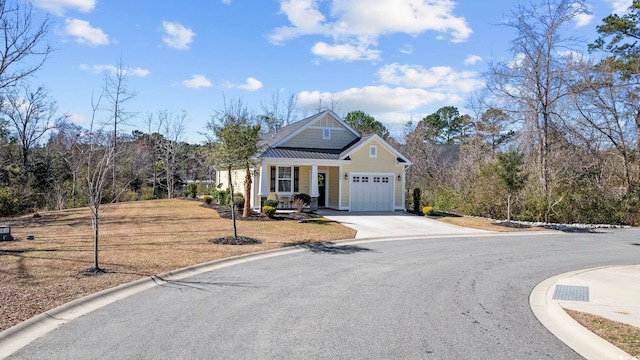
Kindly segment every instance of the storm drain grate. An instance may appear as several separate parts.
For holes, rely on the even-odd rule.
[[[558,285],[556,285],[552,299],[554,300],[567,301],[580,301],[589,302],[589,288],[586,286],[559,285]]]

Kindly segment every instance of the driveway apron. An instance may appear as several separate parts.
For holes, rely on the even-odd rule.
[[[318,213],[326,218],[336,221],[344,225],[357,230],[356,238],[394,237],[415,236],[439,236],[454,235],[487,234],[491,231],[467,228],[449,224],[426,217],[403,212],[349,212],[329,210],[322,210]]]

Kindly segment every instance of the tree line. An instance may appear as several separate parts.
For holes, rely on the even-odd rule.
[[[638,44],[638,15],[640,0],[634,0],[627,13],[607,16],[597,28],[599,38],[586,41],[568,35],[575,20],[589,11],[585,1],[543,0],[517,5],[503,24],[516,34],[510,45],[510,60],[492,60],[485,76],[486,87],[470,95],[465,106],[469,114],[461,114],[456,106],[445,106],[415,122],[406,122],[404,134],[393,136],[382,123],[361,110],[345,113],[344,120],[361,134],[377,133],[413,161],[407,172],[407,209],[418,209],[427,205],[445,211],[507,219],[560,222],[593,222],[632,224],[638,223],[640,187],[640,100]],[[186,180],[200,180],[200,194],[215,186],[215,167],[248,167],[257,147],[247,148],[243,136],[257,139],[259,134],[295,122],[295,96],[275,92],[256,114],[246,110],[245,104],[231,102],[213,114],[207,128],[208,142],[197,146],[184,141],[188,113],[163,110],[141,116],[127,108],[135,93],[127,87],[127,68],[121,62],[118,70],[106,76],[99,92],[92,97],[93,116],[88,130],[68,121],[67,115],[59,115],[44,86],[30,84],[30,75],[39,70],[51,51],[45,39],[49,24],[47,19],[41,24],[29,23],[32,28],[5,32],[23,49],[3,52],[7,66],[0,69],[0,90],[3,100],[0,127],[0,215],[9,215],[37,210],[89,206],[98,213],[100,206],[117,201],[176,197]],[[33,9],[27,3],[3,1],[0,17],[32,16]],[[123,131],[134,116],[146,126],[127,134]],[[242,136],[224,131],[227,126],[248,130]],[[10,66],[24,63],[26,56],[34,67]],[[24,7],[21,12],[7,11],[8,7]],[[417,188],[420,196],[415,202],[412,195]],[[237,142],[236,148],[226,146]]]

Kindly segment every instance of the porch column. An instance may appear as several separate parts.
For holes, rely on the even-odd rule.
[[[260,163],[259,180],[259,186],[258,195],[260,199],[259,209],[261,210],[264,205],[264,201],[267,199],[268,193],[268,186],[267,165],[264,161]]]
[[[310,209],[313,213],[318,210],[318,198],[319,194],[318,183],[318,165],[312,165],[310,184],[310,194],[311,200]]]

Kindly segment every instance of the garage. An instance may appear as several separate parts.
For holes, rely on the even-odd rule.
[[[394,178],[393,174],[365,173],[352,173],[351,178],[350,194],[351,198],[350,203],[350,211],[394,211]]]

